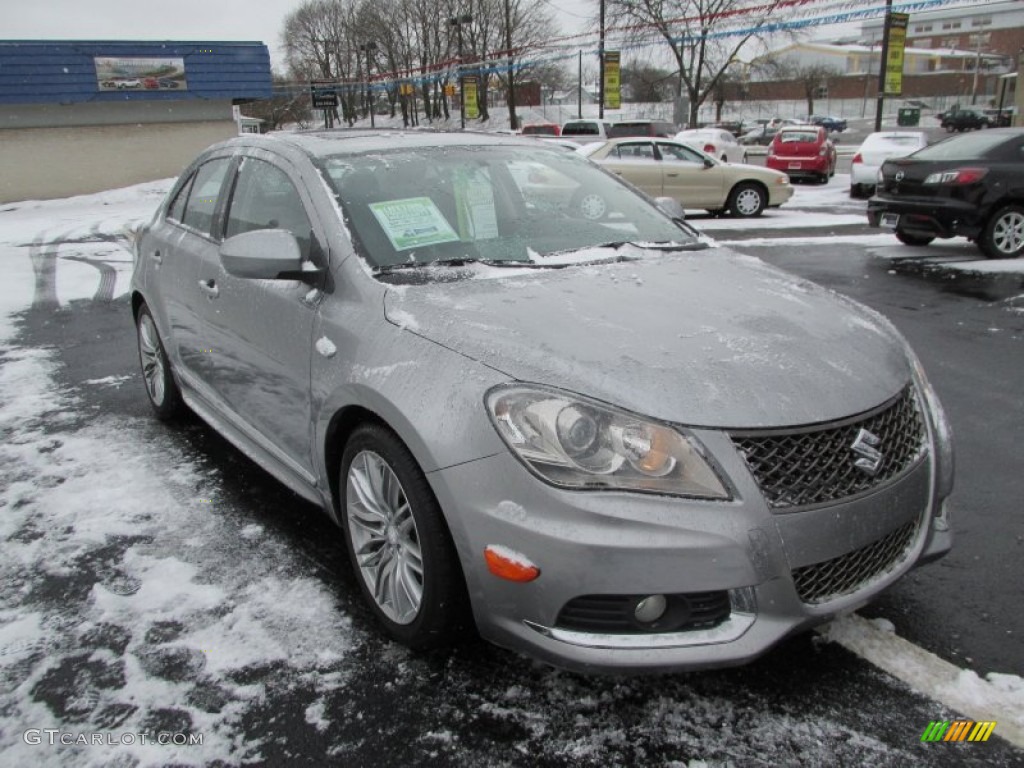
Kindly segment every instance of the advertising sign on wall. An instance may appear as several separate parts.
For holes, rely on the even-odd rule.
[[[94,57],[98,91],[136,91],[187,90],[184,60],[180,58],[148,58]]]
[[[902,82],[904,66],[904,54],[909,15],[904,13],[891,13],[889,22],[888,43],[885,77],[884,95],[900,95],[902,91]]]

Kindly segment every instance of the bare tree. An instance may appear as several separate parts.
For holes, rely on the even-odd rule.
[[[304,128],[311,123],[310,95],[308,89],[291,81],[283,75],[275,72],[272,77],[272,88],[273,94],[270,99],[261,99],[242,105],[241,110],[243,115],[260,119],[264,122],[263,128],[267,131],[277,130],[286,124],[295,123]]]
[[[789,81],[798,83],[806,100],[808,117],[814,113],[815,100],[827,93],[829,80],[842,74],[840,70],[834,66],[826,63],[807,63],[801,64],[783,58],[776,60],[770,60],[762,64],[760,68],[762,73],[778,81]]]
[[[637,41],[661,40],[669,49],[676,63],[678,75],[678,93],[689,102],[688,115],[676,114],[676,121],[680,123],[685,116],[691,125],[696,125],[700,107],[715,89],[718,82],[744,45],[759,35],[783,0],[768,0],[752,6],[747,0],[607,0],[608,15],[615,25],[627,28],[630,37]]]

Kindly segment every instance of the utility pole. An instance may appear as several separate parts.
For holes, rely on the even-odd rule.
[[[975,58],[974,71],[971,95],[971,104],[974,105],[977,103],[977,95],[979,80],[979,75],[981,56],[981,44],[982,36],[980,32],[972,36],[975,38]]]
[[[884,17],[882,45],[880,54],[878,82],[878,89],[874,132],[880,132],[881,130],[886,80],[892,5],[892,0],[886,0],[886,8]]]
[[[515,74],[512,47],[512,34],[510,0],[504,0],[505,24],[506,38],[505,42],[508,53],[508,96],[510,120],[510,128],[514,131],[518,129],[518,119],[516,114],[515,79]]]
[[[370,83],[371,59],[371,52],[377,49],[377,44],[372,41],[359,45],[360,50],[366,51],[366,102],[370,117],[371,127],[375,129],[374,107]]]
[[[462,131],[466,127],[463,75],[462,30],[462,25],[468,23],[472,22],[472,15],[467,13],[449,19],[449,26],[457,29],[458,76],[460,105],[460,120]]]
[[[579,56],[578,71],[578,112],[577,117],[581,119],[582,117],[582,50],[580,50],[578,56]]]
[[[605,0],[600,0],[599,44],[599,118],[604,119],[605,87]]]

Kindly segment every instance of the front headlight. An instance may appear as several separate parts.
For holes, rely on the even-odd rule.
[[[955,459],[952,430],[944,409],[918,358],[908,344],[905,349],[913,370],[916,382],[923,403],[929,414],[933,428],[935,447],[939,469],[937,487],[939,496],[944,498],[953,491],[955,472]]]
[[[489,414],[499,434],[515,455],[540,477],[553,485],[576,489],[617,489],[660,493],[726,501],[731,497],[694,439],[671,427],[566,392],[516,385],[502,385],[489,391],[485,400]]]

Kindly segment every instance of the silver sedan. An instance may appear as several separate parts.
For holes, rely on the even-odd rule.
[[[156,417],[171,420],[187,406],[297,494],[319,504],[336,522],[363,595],[385,632],[414,648],[449,643],[475,627],[485,638],[557,665],[584,670],[669,670],[746,663],[790,634],[860,606],[914,567],[943,555],[951,545],[946,499],[952,488],[953,460],[945,418],[929,382],[904,340],[883,317],[842,297],[700,239],[666,202],[655,203],[580,156],[526,139],[490,135],[345,131],[234,139],[208,149],[186,170],[138,239],[131,300],[146,391]],[[597,193],[607,206],[599,222],[587,217],[587,197]]]

